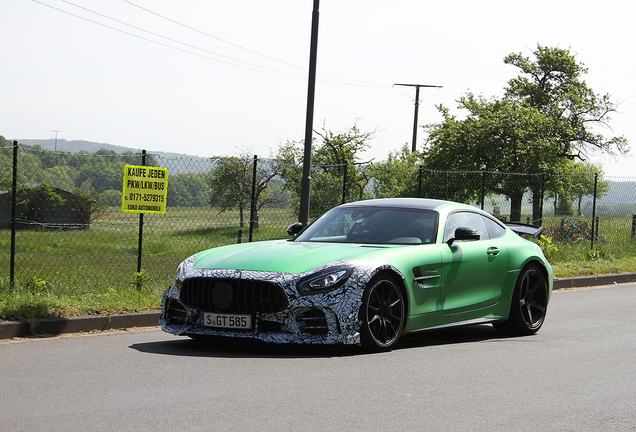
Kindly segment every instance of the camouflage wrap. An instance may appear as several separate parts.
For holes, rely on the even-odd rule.
[[[177,283],[173,283],[170,288],[165,291],[161,305],[162,311],[160,322],[164,331],[177,335],[203,335],[255,339],[266,342],[281,343],[326,344],[360,344],[360,321],[358,316],[364,290],[373,276],[383,270],[390,270],[396,274],[400,274],[393,266],[377,260],[359,259],[336,261],[301,274],[221,269],[197,269],[193,267],[196,255],[192,255],[181,264],[179,278],[183,280],[191,278],[222,278],[272,282],[282,288],[288,300],[288,307],[277,313],[255,313],[253,330],[228,330],[203,326],[199,323],[201,311],[187,308],[179,302],[181,291]],[[305,295],[298,294],[297,282],[305,277],[335,267],[349,267],[354,270],[342,286],[330,292]],[[324,313],[327,324],[326,334],[321,335],[308,334],[299,323],[299,316],[312,309],[318,309]],[[184,324],[170,324],[171,306],[176,301],[187,313]],[[265,331],[258,328],[261,321],[280,323],[280,331]]]

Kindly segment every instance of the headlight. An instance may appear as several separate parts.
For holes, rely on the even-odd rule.
[[[178,288],[180,289],[182,287],[183,281],[185,278],[183,271],[183,265],[184,267],[183,261],[178,267],[176,277],[174,281],[174,285]]]
[[[298,283],[298,292],[302,295],[316,294],[328,292],[336,289],[343,285],[344,283],[353,272],[353,268],[349,267],[339,267],[325,270],[308,276],[301,279]]]

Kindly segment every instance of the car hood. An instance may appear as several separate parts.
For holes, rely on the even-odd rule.
[[[293,242],[282,240],[258,242],[214,248],[197,254],[194,263],[194,269],[229,269],[292,273],[303,273],[330,262],[348,259],[371,259],[386,255],[388,250],[401,246],[389,245],[369,245],[334,243],[300,242]]]

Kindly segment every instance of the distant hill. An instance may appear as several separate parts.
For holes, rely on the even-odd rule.
[[[141,149],[125,147],[109,144],[92,142],[81,140],[74,140],[68,141],[64,139],[25,139],[17,141],[21,145],[33,146],[38,145],[43,149],[52,151],[56,150],[65,151],[73,153],[77,153],[81,151],[86,151],[90,153],[93,153],[101,149],[112,150],[119,154],[120,154],[126,151],[137,152],[141,152]]]
[[[105,143],[99,143],[80,140],[70,140],[58,139],[56,144],[56,139],[23,139],[18,141],[19,145],[34,146],[39,145],[43,150],[54,151],[66,151],[72,153],[76,153],[83,151],[94,153],[102,149],[114,151],[119,154],[126,152],[140,153],[142,149],[119,146]],[[157,155],[161,166],[168,169],[170,174],[174,175],[187,172],[200,173],[209,171],[211,167],[209,163],[209,158],[169,152],[152,151],[147,149],[147,153]]]
[[[609,192],[596,202],[600,205],[606,205],[611,207],[621,203],[636,203],[636,182],[630,181],[620,182],[612,181],[608,181],[610,188]]]

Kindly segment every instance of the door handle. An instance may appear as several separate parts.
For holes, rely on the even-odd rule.
[[[499,254],[500,250],[496,247],[491,247],[487,249],[487,254],[490,256],[496,256]]]

